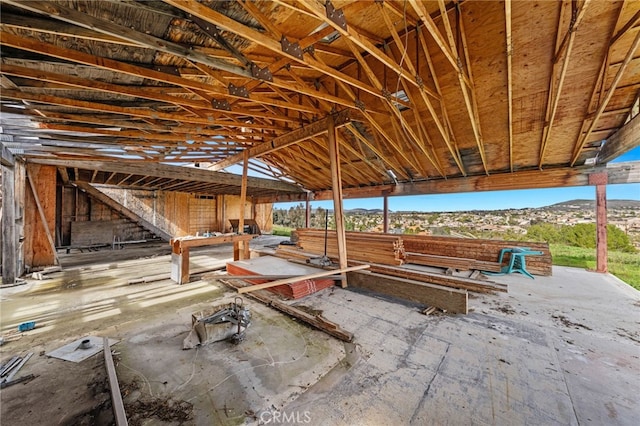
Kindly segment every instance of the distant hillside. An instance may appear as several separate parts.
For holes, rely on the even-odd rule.
[[[355,208],[357,209],[353,209],[345,210],[345,214],[365,215],[369,214],[374,215],[378,215],[383,214],[383,210],[381,209],[371,209]],[[329,210],[331,214],[332,212],[333,214],[333,210]]]
[[[550,210],[561,210],[559,211],[574,210],[595,209],[595,201],[593,200],[576,199],[563,202],[544,207],[541,209]],[[607,209],[640,209],[640,201],[634,200],[621,200],[609,199],[607,202]]]

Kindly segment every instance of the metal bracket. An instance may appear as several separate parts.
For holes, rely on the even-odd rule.
[[[383,88],[381,93],[382,93],[383,96],[387,101],[392,102],[392,98],[391,94],[387,89]]]
[[[359,99],[356,99],[355,102],[355,106],[362,111],[365,112],[366,107],[365,106],[364,102]]]
[[[219,99],[212,99],[211,103],[213,108],[219,110],[231,111],[231,107],[228,101],[225,99],[217,100]]]
[[[251,71],[252,77],[261,80],[266,81],[273,82],[273,77],[271,71],[267,68],[269,67],[262,68],[258,67],[255,63],[251,63]]]
[[[229,94],[233,96],[248,98],[249,98],[249,93],[245,86],[236,86],[231,83],[230,83],[228,87]]]
[[[177,67],[171,66],[153,65],[155,66],[148,67],[151,69],[155,71],[173,75],[176,76],[181,76],[179,69]]]
[[[328,18],[344,30],[347,31],[347,25],[345,17],[342,9],[335,9],[330,0],[326,0],[326,13]]]
[[[303,58],[303,52],[300,46],[297,42],[291,42],[283,35],[281,39],[281,46],[283,52],[295,57],[300,60],[304,59]]]
[[[415,78],[417,83],[419,87],[419,88],[423,89],[424,87],[424,82],[421,76],[420,75],[416,75]]]
[[[313,55],[315,54],[315,50],[314,45],[311,45],[304,49],[303,48],[303,52],[307,53],[311,55]]]

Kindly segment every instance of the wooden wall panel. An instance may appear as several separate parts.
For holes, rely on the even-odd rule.
[[[273,229],[273,204],[269,203],[262,204],[254,204],[254,218],[263,233],[271,233]]]
[[[175,237],[207,232],[231,232],[231,226],[228,219],[239,219],[240,204],[240,197],[231,195],[219,196],[215,198],[202,198],[193,194],[176,192],[150,191],[100,187],[100,191],[124,206],[133,211],[149,222]],[[260,204],[252,205],[251,201],[247,201],[245,209],[247,219],[254,218],[263,232],[271,232],[273,208],[272,204]],[[93,221],[112,221],[120,218],[101,203],[91,200],[87,206],[82,206],[78,209],[83,216]],[[62,198],[66,200],[65,204],[73,203],[73,193],[69,193],[65,190]],[[70,237],[70,220],[63,226],[67,241]],[[69,216],[72,209],[69,205],[65,205],[62,210],[64,216]],[[74,239],[81,238],[75,235]]]
[[[31,189],[28,184],[24,185],[29,188],[25,193],[24,224],[24,262],[26,267],[50,266],[55,263],[54,253],[48,241]],[[55,221],[56,179],[57,169],[53,166],[45,166],[33,164],[27,164],[27,172],[33,181],[35,187],[46,218],[46,225],[55,239]]]
[[[217,219],[216,199],[209,197],[209,198],[193,195],[189,202],[189,234],[194,235],[198,233],[202,234],[206,232],[213,232],[218,230],[219,225]]]

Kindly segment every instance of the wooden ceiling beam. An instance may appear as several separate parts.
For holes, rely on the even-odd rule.
[[[423,52],[423,55],[426,59],[435,88],[438,95],[443,119],[442,121],[436,121],[436,125],[440,134],[443,139],[448,150],[462,175],[466,176],[466,171],[463,164],[452,129],[445,103],[437,76],[435,72],[435,68],[428,48],[426,38],[420,26],[417,29],[419,43]],[[431,116],[438,116],[434,109]],[[440,126],[437,125],[441,122]]]
[[[546,110],[538,164],[541,169],[544,162],[544,157],[556,115],[559,102],[562,95],[562,91],[574,43],[577,30],[585,14],[587,7],[591,0],[584,0],[579,10],[576,2],[562,2],[562,6],[558,26],[559,28],[564,18],[569,19],[563,15],[567,14],[569,10],[567,5],[571,5],[571,11],[569,23],[569,27],[560,41],[561,34],[560,27],[558,30],[556,44],[556,52],[554,56],[553,65],[549,85]],[[559,70],[558,69],[558,64],[561,57],[565,57]]]
[[[512,25],[511,0],[505,0],[505,32],[506,44],[507,66],[507,93],[508,115],[508,133],[509,155],[509,168],[512,173],[514,171],[513,158],[514,158],[513,151],[513,80],[513,68],[512,64],[513,60]]]
[[[478,109],[476,90],[471,65],[464,27],[462,13],[458,13],[458,19],[457,26],[462,46],[464,62],[466,70],[466,75],[468,79],[466,86],[462,67],[458,73],[459,84],[462,91],[475,139],[481,158],[484,170],[487,175],[489,174],[489,167],[487,162]],[[443,20],[448,21],[448,15],[443,0],[439,0],[440,8],[443,13]]]
[[[294,55],[283,50],[280,42],[265,36],[264,34],[234,20],[194,0],[163,0],[168,4],[207,21],[235,34],[239,35],[256,44],[266,48],[286,58],[306,65],[322,74],[328,75],[347,84],[367,92],[374,96],[382,98],[382,94],[378,92],[373,88],[360,82],[356,79],[335,69],[320,63],[312,58]],[[276,78],[274,77],[272,84],[276,82]]]
[[[421,0],[408,0],[412,7],[431,35],[438,46],[445,56],[447,60],[456,71],[458,71],[460,67],[452,50],[447,45],[435,23],[427,11]]]
[[[87,40],[130,46],[137,46],[137,44],[121,38],[98,33],[89,29],[73,25],[67,24],[32,16],[17,15],[3,11],[1,25],[3,27],[34,31],[38,32],[51,34],[57,36],[70,37]]]
[[[619,68],[611,84],[604,97],[600,103],[596,111],[586,132],[581,135],[576,143],[570,165],[574,166],[578,159],[585,144],[591,133],[595,128],[599,119],[606,108],[614,92],[634,54],[640,43],[640,31],[638,31],[635,38],[630,47],[621,66]]]
[[[408,82],[420,89],[421,84],[418,81],[415,74],[411,75],[408,71],[401,67],[397,62],[375,46],[375,45],[357,31],[354,27],[347,24],[343,27],[328,17],[328,11],[329,7],[333,8],[329,0],[325,5],[316,0],[305,0],[301,3],[318,18],[323,22],[332,27],[344,37],[352,42],[393,71]]]
[[[607,165],[593,168],[584,168],[566,167],[553,169],[521,171],[510,173],[494,173],[490,175],[482,175],[443,179],[434,179],[417,182],[354,188],[343,188],[343,195],[345,199],[382,197],[387,196],[403,196],[488,191],[531,189],[583,186],[589,186],[589,174],[601,172],[608,173],[608,184],[640,183],[640,162],[634,162],[611,163]],[[330,200],[332,196],[331,190],[313,192],[311,200]]]
[[[157,163],[126,162],[117,160],[111,161],[86,161],[70,160],[48,159],[39,158],[28,160],[34,163],[66,167],[74,167],[87,170],[98,170],[109,173],[114,172],[125,174],[131,174],[151,176],[164,179],[177,179],[240,187],[242,178],[241,176],[228,173],[215,172],[210,170],[191,167],[169,166]],[[276,180],[248,177],[248,186],[253,188],[286,192],[303,192],[298,186]]]
[[[182,57],[238,75],[251,78],[251,73],[243,68],[220,59],[212,58],[206,55],[196,52],[184,46],[137,31],[110,21],[103,20],[70,8],[51,2],[32,0],[25,2],[14,0],[2,0],[6,3],[22,9],[41,14],[81,27],[132,42],[138,45]]]
[[[326,132],[327,130],[327,118],[325,118],[309,124],[305,127],[298,129],[276,138],[269,142],[260,144],[249,149],[249,158],[258,157],[300,142]],[[220,170],[243,161],[242,154],[229,157],[211,166],[210,170]],[[344,126],[350,122],[351,118],[349,110],[345,110],[336,114],[335,119],[336,127]]]
[[[444,177],[446,174],[436,159],[435,152],[428,150],[426,144],[418,134],[417,135],[404,119],[401,113],[395,105],[391,105],[394,113],[404,127],[409,133],[412,143],[417,146],[426,157],[439,174]],[[383,4],[379,4],[378,8],[393,39],[399,51],[404,51],[409,47],[404,45],[389,16]],[[434,98],[437,94],[427,90],[425,85],[421,84],[419,88],[420,97],[423,103],[427,108],[438,129],[444,129],[427,94],[431,94]],[[406,86],[406,82],[402,79],[403,88],[415,110],[418,104],[415,100],[411,90]],[[410,59],[406,59],[404,62],[411,73],[418,75],[417,70]],[[391,48],[387,47],[388,51]]]
[[[361,111],[362,115],[370,125],[378,131],[390,145],[394,148],[394,152],[398,153],[408,164],[411,164],[411,160],[407,157],[403,151],[398,145],[396,141],[391,137],[378,121],[373,118],[366,108]],[[336,79],[337,83],[341,88],[355,103],[358,99],[352,89],[344,83]],[[356,57],[360,62],[361,55],[357,49],[352,49],[352,51]],[[385,162],[391,164],[397,163],[396,161],[390,162],[384,155],[380,158]],[[400,174],[409,177],[404,169],[400,168]],[[350,44],[349,39],[346,43]],[[415,165],[411,166],[415,168]],[[398,167],[394,167],[395,170]]]
[[[196,108],[204,109],[211,108],[211,105],[205,102],[183,97],[178,97],[155,93],[141,89],[103,82],[92,79],[92,80],[30,68],[7,64],[3,64],[1,72],[6,75],[11,75],[35,80],[61,84],[65,86],[117,94],[163,102],[178,106],[186,105]]]
[[[19,36],[2,31],[0,35],[0,43],[9,46],[89,66],[96,67],[114,72],[123,73],[138,77],[142,77],[183,88],[187,88],[212,93],[221,97],[254,102],[258,104],[264,104],[310,112],[308,107],[288,104],[259,95],[252,95],[249,99],[230,90],[226,87],[219,87],[201,82],[197,80],[189,79],[155,70],[106,58],[99,57],[82,52]],[[280,83],[281,87],[293,90],[300,88],[294,88],[285,83]],[[307,90],[306,94],[310,95],[313,93]],[[204,65],[199,66],[203,70]]]
[[[184,122],[193,124],[225,126],[240,127],[250,127],[249,124],[242,121],[228,122],[230,121],[216,121],[210,118],[196,117],[181,114],[164,112],[134,108],[128,108],[94,102],[85,101],[43,94],[37,94],[15,90],[4,90],[0,93],[0,97],[8,99],[25,100],[47,104],[71,107],[85,110],[132,116],[142,118],[161,119],[180,123]],[[284,121],[290,121],[289,117],[271,117],[267,117]],[[245,115],[252,116],[259,116],[256,113],[247,111]],[[265,114],[259,114],[261,116],[268,116]]]

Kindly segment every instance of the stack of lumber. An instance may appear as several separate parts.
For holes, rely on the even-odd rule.
[[[494,272],[501,272],[501,265],[496,262],[482,261],[474,259],[425,254],[412,252],[406,252],[406,263],[413,264],[446,268],[450,268],[460,270],[478,270]]]
[[[269,272],[285,272],[294,275],[307,275],[313,272],[318,272],[317,268],[294,264],[281,259],[267,256],[245,261],[238,261],[227,263],[227,273],[232,276],[263,275],[268,275]],[[288,299],[298,299],[321,290],[335,285],[335,280],[331,278],[317,278],[315,279],[304,279],[292,283],[280,285],[268,288],[269,291],[279,294]],[[272,279],[245,279],[246,282],[253,284],[261,284],[273,281]]]
[[[370,264],[369,270],[374,273],[403,278],[421,282],[435,284],[446,287],[482,293],[507,292],[509,287],[505,284],[502,284],[491,281],[445,275],[436,273],[432,273],[414,269],[409,269],[406,267],[400,267],[388,265],[376,264]],[[353,261],[349,261],[349,265],[358,265],[362,262]]]
[[[552,260],[548,243],[497,240],[460,238],[439,236],[417,235],[403,235],[402,238],[409,262],[419,264],[420,259],[416,254],[454,258],[465,258],[480,262],[490,262],[486,264],[478,263],[469,269],[476,269],[497,272],[491,269],[491,262],[496,265],[501,249],[512,247],[526,247],[532,250],[542,251],[542,255],[526,256],[526,267],[529,272],[536,275],[550,276],[552,272]]]
[[[402,237],[397,235],[374,233],[346,232],[346,246],[349,259],[358,261],[379,263],[389,265],[402,265],[406,256]],[[325,248],[325,230],[305,228],[296,230],[298,246],[305,251],[317,254],[324,254]],[[327,231],[326,244],[326,255],[330,258],[336,259],[339,255],[337,243],[336,231]]]

